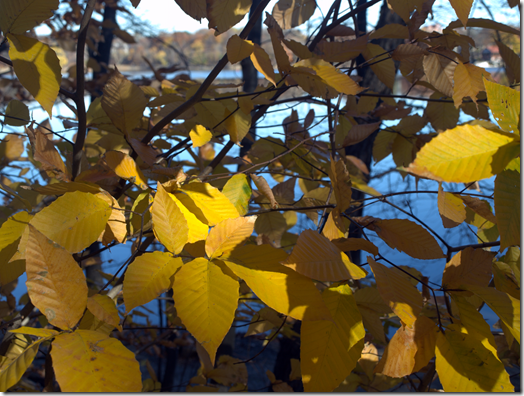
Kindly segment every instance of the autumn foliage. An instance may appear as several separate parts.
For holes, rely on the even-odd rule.
[[[315,0],[280,0],[270,14],[261,15],[268,1],[263,0],[242,32],[229,38],[226,53],[203,83],[182,77],[167,80],[157,70],[150,84],[135,84],[114,67],[101,85],[102,93],[85,108],[86,86],[84,48],[93,44],[92,0],[76,5],[77,72],[64,77],[55,49],[27,32],[48,20],[59,7],[59,0],[5,0],[0,3],[0,29],[9,46],[9,59],[0,57],[14,71],[15,79],[50,116],[59,96],[75,111],[75,139],[70,141],[31,118],[27,105],[15,98],[4,105],[3,123],[15,132],[4,135],[0,146],[2,166],[20,170],[20,183],[2,173],[3,215],[0,231],[0,271],[2,327],[6,332],[0,347],[0,390],[29,389],[23,379],[39,351],[47,355],[43,372],[46,390],[53,390],[54,379],[63,392],[127,392],[160,390],[161,384],[145,376],[136,354],[139,348],[126,337],[136,309],[162,296],[169,296],[165,314],[168,328],[190,334],[203,366],[187,387],[187,391],[247,390],[247,362],[225,355],[217,357],[217,350],[236,321],[249,321],[248,336],[269,332],[269,343],[276,337],[300,337],[300,362],[291,379],[300,379],[305,391],[389,390],[404,381],[426,391],[437,375],[444,392],[514,391],[507,368],[521,361],[514,356],[520,343],[520,58],[501,42],[507,77],[503,82],[469,61],[469,48],[476,43],[461,30],[465,25],[519,36],[521,31],[489,19],[468,19],[472,1],[450,0],[457,17],[440,33],[421,29],[432,8],[433,0],[388,0],[389,7],[404,20],[363,35],[350,27],[358,10],[338,11],[338,0],[307,44],[287,39],[285,31],[306,22],[316,10]],[[411,213],[395,206],[409,217],[382,218],[352,214],[370,201],[390,203],[387,196],[368,185],[367,167],[345,153],[346,148],[372,138],[375,163],[391,155],[402,178],[435,180],[432,210],[439,212],[444,228],[469,227],[477,242],[463,246],[445,239]],[[286,94],[286,102],[308,101],[325,106],[329,129],[311,134],[315,112],[301,119],[293,109],[283,122],[284,134],[258,138],[249,131]],[[176,0],[185,13],[198,20],[206,18],[217,36],[236,25],[250,10],[251,0]],[[371,92],[353,73],[359,55],[383,84],[393,89],[397,69],[413,88],[431,91],[420,114],[414,116],[403,98]],[[117,274],[106,274],[106,285],[89,284],[84,271],[91,245],[97,241],[106,247],[130,245],[129,256]],[[218,84],[214,79],[225,66],[248,58],[265,79],[253,93],[242,93],[236,84]],[[391,262],[367,236],[372,234],[414,259],[412,267]],[[270,37],[274,58],[246,37],[260,14]],[[417,260],[439,260],[446,263],[439,285],[430,282],[416,267]],[[494,194],[487,196],[465,188],[459,192],[447,190],[451,182],[472,186],[476,181],[494,178]],[[479,310],[485,304],[497,315],[502,332],[495,334]],[[241,159],[226,154],[246,138],[254,144]],[[18,300],[11,294],[20,276],[25,273],[27,294]],[[375,40],[400,38],[405,42],[388,53]],[[268,380],[275,391],[289,390],[289,385],[268,371]],[[297,216],[307,217],[308,227],[296,233]],[[363,251],[364,263],[353,263],[350,252]],[[187,151],[194,161],[176,161],[177,153]],[[460,113],[474,116],[474,120],[458,124]],[[30,169],[37,170],[38,178],[22,178]],[[350,226],[360,229],[360,239],[348,233]],[[353,190],[365,193],[365,199],[352,199]],[[294,199],[297,184],[303,197]],[[291,329],[300,320],[300,333]]]

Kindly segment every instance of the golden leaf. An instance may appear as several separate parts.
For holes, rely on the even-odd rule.
[[[241,39],[237,34],[231,36],[226,45],[228,59],[230,63],[234,64],[246,58],[252,54],[254,50],[254,46],[252,42],[253,41]]]
[[[139,187],[144,190],[148,189],[147,180],[134,160],[129,155],[119,151],[106,151],[104,158],[105,162],[108,166],[111,169],[121,178],[131,181]]]
[[[205,248],[207,256],[211,259],[220,257],[223,253],[234,249],[235,247],[240,246],[250,237],[253,232],[256,216],[252,216],[248,217],[241,217],[233,219],[226,219],[219,223],[212,229],[207,238]]]

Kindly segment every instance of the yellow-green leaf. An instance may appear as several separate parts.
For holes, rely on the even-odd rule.
[[[72,333],[62,333],[53,340],[51,353],[55,375],[62,392],[140,392],[142,388],[141,374],[139,366],[134,354],[129,350],[117,339],[108,337],[100,332],[87,330],[78,330]]]
[[[484,84],[486,88],[486,92],[489,106],[500,127],[505,131],[509,132],[520,133],[520,92],[510,88],[490,81],[484,80]]]
[[[206,0],[206,15],[209,22],[207,28],[215,30],[215,36],[220,35],[242,20],[247,13],[249,12],[251,4],[251,0]]]
[[[147,184],[147,181],[141,170],[133,159],[129,155],[119,151],[106,151],[104,158],[106,164],[120,177],[132,182],[144,190],[149,188]]]
[[[439,181],[468,183],[474,181],[488,178],[501,172],[508,163],[519,153],[520,145],[512,136],[487,129],[479,125],[462,125],[441,133],[423,146],[417,154],[415,161],[406,168],[407,171],[419,176],[425,177]]]
[[[414,323],[412,328],[401,322],[401,326],[387,345],[383,355],[374,370],[375,373],[381,373],[390,377],[400,378],[411,374],[418,371],[428,364],[435,354],[435,347],[438,328],[434,322],[425,316],[420,316]]]
[[[237,174],[230,178],[226,183],[222,190],[222,192],[230,201],[235,207],[240,215],[243,216],[247,213],[249,205],[249,200],[251,196],[252,191],[245,174]]]
[[[272,13],[273,17],[284,30],[299,26],[309,20],[316,8],[316,0],[279,0],[273,8]]]
[[[484,69],[476,66],[470,63],[465,64],[459,61],[459,62],[454,71],[454,82],[455,80],[453,98],[456,109],[461,105],[464,97],[470,97],[473,102],[477,105],[477,94],[481,91],[485,90],[483,81],[486,77],[490,80],[491,74]]]
[[[112,211],[110,207],[106,202],[90,193],[75,191],[76,192],[67,193],[58,198],[52,203],[36,214],[29,223],[53,241],[57,243],[71,253],[76,253],[86,248],[96,241],[104,229]]]
[[[129,312],[136,307],[148,303],[163,293],[168,291],[172,284],[172,277],[175,273],[183,264],[182,258],[174,258],[171,254],[158,251],[151,253],[146,253],[136,258],[129,266],[126,272],[123,285],[123,294],[127,312]]]
[[[188,240],[189,227],[185,218],[182,212],[174,201],[158,181],[157,186],[157,190],[151,210],[153,226],[153,230],[156,237],[169,251],[175,254],[179,254]]]
[[[482,249],[475,249],[469,247],[459,252],[447,263],[443,273],[442,281],[442,285],[449,289],[457,288],[464,283],[486,287],[492,276],[492,261],[495,255],[495,252],[488,252]]]
[[[87,299],[87,307],[92,314],[98,319],[116,328],[120,331],[122,331],[122,327],[119,322],[120,322],[120,318],[114,301],[106,295],[96,294]],[[126,278],[127,276],[129,271],[126,271]],[[141,256],[136,259],[138,259],[144,256]]]
[[[6,36],[10,45],[9,56],[13,63],[13,67],[16,75],[19,81],[33,96],[49,115],[51,117],[54,103],[58,95],[61,81],[61,68],[59,60],[54,51],[47,45],[33,38],[22,35],[11,34],[9,32]]]
[[[21,211],[8,218],[2,225],[0,228],[0,251],[13,243],[19,239],[22,235],[33,216],[25,211]]]
[[[216,225],[211,231],[206,241],[205,249],[209,259],[218,258],[225,252],[232,250],[236,247],[241,245],[250,237],[253,232],[256,216],[252,216],[248,217],[241,217],[233,219],[226,219]]]
[[[189,133],[193,146],[191,147],[195,148],[200,147],[209,142],[213,136],[211,132],[203,126],[201,125],[195,125],[190,131]]]
[[[436,356],[436,369],[445,392],[512,392],[514,388],[509,381],[509,377],[502,364],[489,349],[485,347],[474,333],[469,334],[461,331],[461,327],[457,324],[452,324],[447,327],[445,334],[438,332],[435,352]]]
[[[252,42],[253,41],[241,39],[237,34],[231,36],[226,45],[228,59],[230,63],[234,64],[246,58],[252,54],[254,50],[254,46]]]
[[[356,304],[355,299],[348,284],[333,286],[323,291],[322,298],[334,321],[306,321],[302,323],[301,332],[301,372],[305,392],[331,392],[348,376],[355,367],[363,349],[365,332],[361,316]]]
[[[5,113],[5,124],[13,126],[21,126],[25,125],[30,122],[30,116],[28,107],[24,103],[17,100],[11,100],[8,104]]]
[[[137,126],[142,117],[143,113],[148,101],[142,90],[123,76],[118,70],[115,70],[105,85],[101,101],[101,105],[103,109],[112,122],[120,131],[126,135],[130,134],[133,128]]]
[[[193,182],[183,186],[178,190],[187,194],[187,195],[196,207],[200,209],[209,226],[213,226],[226,219],[239,217],[239,213],[235,207],[224,194],[214,187],[207,183]]]
[[[339,70],[329,63],[321,59],[315,58],[309,58],[298,62],[293,66],[298,67],[306,67],[314,70],[317,76],[326,84],[341,93],[348,95],[355,95],[362,90],[355,81],[345,74],[340,72]]]
[[[274,248],[269,245],[265,244],[260,246],[250,245],[243,246],[225,254],[221,258],[236,275],[243,279],[252,290],[265,304],[279,312],[299,320],[331,320],[331,316],[327,310],[318,291],[310,279],[280,264],[280,262],[286,259],[287,255],[283,250]]]
[[[74,327],[82,316],[87,304],[87,286],[85,277],[81,269],[71,255],[63,248],[55,244],[34,227],[29,225],[29,235],[26,250],[26,260],[27,286],[29,297],[34,305],[45,315],[50,323],[62,329],[69,329]]]
[[[367,274],[365,271],[351,262],[346,254],[342,252],[328,239],[324,236],[312,230],[304,230],[299,236],[298,240],[291,254],[282,264],[292,269],[301,274],[313,279],[324,281],[338,281],[350,279],[357,279],[364,278]]]
[[[21,34],[37,26],[47,19],[53,16],[53,11],[58,9],[59,5],[59,0],[5,0],[0,3],[0,27],[5,37],[6,33]]]
[[[411,328],[422,310],[422,296],[420,293],[399,269],[395,268],[389,268],[377,262],[369,255],[367,260],[375,276],[377,287],[383,300],[388,303],[390,307],[401,320]]]
[[[173,286],[173,296],[177,313],[187,329],[207,351],[214,365],[216,351],[227,333],[235,317],[235,312],[238,304],[239,284],[235,275],[222,261],[216,260],[210,261],[204,258],[198,258],[182,266],[176,275]]]
[[[406,219],[395,219],[381,220],[377,219],[367,226],[372,230],[392,248],[404,252],[412,257],[420,259],[436,259],[445,257],[440,246],[432,235],[424,228],[416,223]]]

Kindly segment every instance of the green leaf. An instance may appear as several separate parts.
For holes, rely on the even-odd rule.
[[[44,44],[37,40],[23,35],[8,34],[6,36],[10,44],[9,55],[13,63],[13,67],[16,75],[21,84],[26,88],[46,111],[52,118],[52,109],[58,94],[62,77],[61,76],[61,68],[59,60],[55,53],[48,45]]]
[[[57,10],[59,6],[59,0],[2,0],[0,3],[0,28],[4,34],[4,36],[8,33],[17,34],[21,34],[39,25],[45,20],[53,16],[53,11]]]
[[[230,178],[223,187],[222,192],[233,204],[237,210],[240,215],[243,216],[247,213],[249,206],[249,200],[252,193],[251,188],[248,182],[246,174],[237,174]]]

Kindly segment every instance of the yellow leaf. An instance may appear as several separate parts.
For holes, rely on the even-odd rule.
[[[71,255],[63,248],[55,244],[30,224],[29,229],[29,236],[26,249],[26,259],[27,287],[29,296],[32,302],[47,318],[50,323],[62,329],[69,329],[74,327],[82,316],[87,304],[87,286],[85,277],[81,269]]]
[[[251,4],[251,0],[206,0],[207,8],[208,29],[215,29],[215,37],[223,33],[242,20],[247,13],[249,12]]]
[[[21,344],[16,346],[16,351],[8,350],[6,355],[7,359],[2,361],[0,365],[0,392],[6,392],[10,388],[18,383],[18,382],[29,367],[38,351],[40,344],[49,338],[42,338],[32,343],[27,346],[27,341],[24,336],[18,334],[17,341],[13,341]]]
[[[513,298],[508,294],[497,290],[491,287],[483,287],[475,285],[465,284],[463,283],[460,288],[467,290],[472,292],[482,299],[499,317],[509,329],[511,333],[520,344],[520,300]]]
[[[148,303],[172,287],[172,279],[170,279],[183,264],[182,258],[175,258],[170,254],[157,251],[152,253],[145,253],[134,260],[129,266],[124,279],[123,288],[124,300],[127,312],[129,312],[136,307]]]
[[[176,204],[178,208],[182,213],[187,223],[188,229],[188,243],[194,243],[201,240],[204,240],[208,237],[209,227],[197,218],[197,216],[187,207],[180,200],[183,194],[168,194]]]
[[[230,63],[234,64],[246,58],[252,54],[254,50],[254,46],[252,42],[253,41],[241,39],[237,34],[231,36],[226,45],[228,59]]]
[[[158,181],[157,186],[157,190],[151,210],[153,225],[153,230],[156,238],[171,252],[175,254],[179,254],[188,240],[188,236],[189,228],[186,220],[181,211],[175,202],[165,190],[163,186]]]
[[[347,232],[347,228],[342,218],[338,209],[334,209],[329,215],[325,223],[324,227],[322,231],[322,235],[332,241],[336,239],[343,238],[346,232]],[[284,214],[294,213],[296,212],[284,212]]]
[[[102,108],[115,126],[123,133],[128,136],[141,120],[143,113],[148,101],[142,90],[137,86],[128,80],[117,70],[114,70],[104,88],[101,103]]]
[[[299,236],[297,243],[289,257],[281,263],[301,274],[313,279],[324,281],[338,281],[350,279],[359,279],[364,278],[367,274],[364,270],[352,263],[349,259],[346,254],[342,253],[329,239],[312,230],[304,230]]]
[[[29,223],[54,242],[57,243],[71,253],[76,253],[86,248],[96,241],[104,229],[112,211],[108,204],[101,199],[89,193],[75,191],[63,195],[36,214]]]
[[[13,243],[18,241],[21,237],[25,230],[27,226],[33,217],[34,216],[24,211],[22,211],[15,214],[10,217],[4,222],[0,228],[0,251]]]
[[[55,142],[50,141],[40,128],[37,128],[34,132],[34,139],[31,143],[34,160],[41,162],[40,170],[55,172],[59,178],[64,178],[69,181],[70,175],[58,151],[55,146]]]
[[[461,105],[464,97],[470,97],[473,102],[477,105],[477,94],[481,91],[485,90],[483,81],[483,77],[486,78],[491,79],[491,74],[484,69],[476,66],[469,63],[465,64],[459,61],[459,62],[455,69],[454,78],[455,83],[454,88],[453,98],[456,109]]]
[[[499,261],[494,261],[492,267],[493,274],[495,286],[497,290],[507,293],[513,297],[519,299],[520,297],[520,288],[519,281],[515,273],[511,267],[507,264]]]
[[[119,151],[106,151],[104,158],[106,164],[120,177],[132,182],[144,190],[148,189],[147,180],[138,166],[131,156]]]
[[[321,97],[325,99],[331,99],[336,97],[340,94],[336,89],[326,84],[326,82],[319,77],[313,69],[305,67],[293,67],[291,69],[290,74],[287,78],[288,85],[297,84],[305,91],[315,97]]]
[[[389,268],[377,262],[368,255],[367,260],[375,276],[377,287],[383,300],[388,303],[390,307],[401,320],[409,326],[413,328],[413,324],[417,319],[422,309],[422,297],[420,293],[399,269],[393,268]]]
[[[120,318],[114,301],[108,296],[99,294],[95,294],[87,299],[87,307],[92,314],[98,319],[116,328],[120,331],[124,330],[120,324]],[[129,271],[126,271],[126,278],[127,276]],[[138,259],[144,256],[141,256],[136,259]]]
[[[272,13],[273,17],[281,27],[284,30],[299,26],[309,20],[316,8],[316,0],[279,0],[273,8]]]
[[[401,326],[387,345],[383,355],[377,366],[375,367],[374,372],[384,374],[390,377],[400,378],[411,374],[418,371],[428,364],[435,354],[435,346],[438,329],[435,323],[425,316],[420,316],[414,323],[413,329],[401,322]]]
[[[191,140],[193,144],[192,148],[200,147],[209,142],[213,136],[211,132],[203,126],[201,125],[195,125],[190,131],[189,133]]]
[[[520,246],[520,220],[521,216],[520,205],[520,176],[519,172],[511,170],[506,170],[496,176],[495,183],[495,190],[494,194],[495,202],[495,210],[498,228],[501,238],[501,251],[511,245],[515,245]]]
[[[318,291],[310,279],[280,264],[280,262],[285,260],[287,255],[283,250],[274,248],[269,245],[265,244],[259,246],[249,245],[243,246],[225,254],[221,257],[229,268],[238,276],[243,279],[253,291],[265,304],[279,312],[299,320],[331,320],[331,316],[327,310]]]
[[[132,235],[141,230],[141,228],[146,226],[151,219],[151,215],[148,207],[149,205],[149,192],[146,191],[139,194],[137,198],[134,200],[130,215],[129,221],[130,225],[130,234]]]
[[[262,194],[269,200],[271,204],[271,208],[274,209],[278,208],[278,203],[275,198],[272,190],[263,176],[258,176],[254,174],[250,174],[250,176],[253,181],[261,194]]]
[[[190,200],[201,212],[204,217],[207,221],[207,225],[213,226],[226,219],[239,217],[239,213],[235,207],[224,194],[214,187],[207,183],[194,182],[184,185],[178,190],[186,193]],[[183,204],[187,207],[186,203],[182,200]]]
[[[8,104],[5,113],[5,124],[13,126],[21,126],[25,125],[30,122],[30,116],[28,107],[23,103],[17,100],[11,100]]]
[[[206,0],[175,0],[182,10],[188,15],[194,19],[200,22],[202,18],[207,18],[206,7]]]
[[[47,338],[52,337],[60,333],[57,330],[40,328],[24,327],[22,327],[17,329],[9,330],[9,332],[19,334],[23,334],[36,336],[42,338]]]
[[[414,174],[439,181],[468,183],[474,181],[488,178],[501,172],[504,168],[519,152],[520,144],[513,138],[507,134],[501,133],[487,129],[479,125],[462,125],[441,133],[423,146],[417,154],[415,161],[411,164],[405,170]]]
[[[9,1],[3,1],[0,5],[0,28],[4,34],[8,33],[21,34],[37,26],[47,19],[53,16],[53,11],[58,9],[59,5],[59,0],[27,0]]]
[[[504,131],[509,132],[520,133],[520,92],[511,88],[488,81],[484,80],[488,102],[494,118],[496,119],[499,125]]]
[[[266,12],[266,18],[264,23],[268,28],[268,32],[270,36],[277,65],[278,68],[281,73],[287,73],[290,71],[291,67],[288,55],[287,54],[282,45],[282,41],[284,40],[284,36],[281,28],[273,17]]]
[[[294,40],[286,40],[284,39],[283,41],[288,48],[297,56],[301,59],[307,59],[312,57],[314,55],[309,50],[307,46]]]
[[[454,289],[465,283],[485,287],[487,286],[492,276],[492,261],[495,255],[495,252],[488,252],[482,249],[475,249],[468,247],[459,252],[447,263],[443,273],[442,281],[442,285],[449,289]]]
[[[248,112],[247,114],[240,110],[239,106],[236,102],[232,101],[229,106],[228,105],[224,114],[224,120],[223,124],[229,134],[232,141],[240,146],[240,143],[248,133],[251,126],[251,116]]]
[[[253,232],[256,216],[252,216],[248,217],[241,217],[233,219],[226,219],[219,223],[212,229],[207,238],[205,247],[206,253],[210,259],[218,258],[225,252],[232,250],[236,247],[242,245],[250,237]]]
[[[377,219],[367,226],[372,230],[392,248],[404,252],[412,257],[420,259],[436,259],[445,257],[444,253],[433,236],[423,227],[407,219],[401,219],[381,220]]]
[[[485,219],[495,224],[497,223],[497,219],[493,214],[490,206],[488,202],[472,196],[464,195],[459,195],[460,198],[468,208]]]
[[[306,321],[302,323],[301,332],[301,369],[305,392],[331,392],[348,376],[355,367],[363,349],[365,332],[362,322],[361,316],[350,288],[346,285],[334,286],[323,291],[322,298],[334,321]]]
[[[113,208],[107,223],[103,234],[101,237],[102,243],[106,246],[114,240],[118,241],[120,243],[124,243],[127,235],[127,227],[125,215],[117,200],[108,193],[106,192],[102,192],[94,195],[106,202]]]
[[[9,56],[13,63],[13,67],[16,75],[19,81],[31,94],[40,105],[45,109],[51,118],[52,116],[52,109],[58,94],[62,77],[60,63],[56,54],[48,45],[44,44],[37,40],[26,36],[7,33],[6,36],[9,42]]]
[[[328,172],[333,188],[337,204],[337,208],[341,213],[348,209],[350,205],[351,201],[351,182],[349,174],[343,159],[336,161],[331,157],[331,166]]]
[[[235,207],[240,215],[243,216],[247,213],[249,206],[249,201],[252,192],[248,182],[246,174],[237,174],[230,178],[226,183],[222,190],[222,192],[230,201]]]
[[[436,355],[436,370],[445,392],[479,392],[483,391],[492,392],[512,392],[514,388],[509,381],[509,377],[502,364],[474,335],[461,332],[459,324],[450,324],[446,330],[445,334],[438,332],[435,351]]]
[[[450,4],[454,9],[457,16],[464,26],[465,27],[467,26],[468,18],[473,2],[473,0],[450,0]]]
[[[379,80],[383,82],[388,87],[392,89],[395,79],[396,69],[393,60],[380,45],[369,43],[362,54]]]
[[[235,317],[235,312],[238,304],[239,284],[235,274],[219,260],[210,261],[204,258],[198,258],[182,266],[176,275],[173,286],[173,296],[177,313],[187,329],[208,352],[213,365],[215,360],[216,351],[227,333]]]
[[[329,63],[317,58],[310,58],[308,59],[299,61],[293,66],[298,67],[306,67],[315,71],[316,75],[326,84],[341,93],[348,95],[357,95],[362,89],[358,84],[347,75],[341,72]]]
[[[251,53],[250,58],[252,60],[253,64],[257,70],[265,76],[267,80],[269,80],[276,88],[277,84],[275,79],[275,75],[274,71],[273,66],[269,57],[265,50],[255,43],[253,52]]]
[[[139,365],[132,351],[128,350],[118,339],[110,338],[99,332],[87,330],[78,330],[72,333],[62,333],[53,340],[51,353],[55,375],[62,392],[140,392],[142,388],[141,374]]]
[[[463,201],[458,197],[454,194],[443,191],[441,182],[439,184],[438,197],[438,201],[437,201],[439,213],[445,228],[452,228],[462,223],[466,218],[466,210]]]

